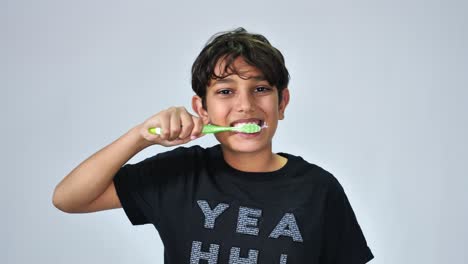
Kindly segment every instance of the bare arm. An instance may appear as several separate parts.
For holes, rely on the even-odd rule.
[[[121,207],[120,202],[113,197],[109,197],[109,194],[115,193],[115,187],[113,187],[113,177],[120,168],[132,157],[150,144],[143,138],[139,134],[138,127],[135,127],[112,143],[97,152],[84,161],[74,169],[56,186],[53,197],[53,204],[59,209],[65,212],[76,213],[102,210]],[[98,197],[107,190],[107,199],[111,208],[95,208],[92,210],[85,208],[98,198]]]
[[[191,115],[182,107],[172,107],[153,116],[140,125],[133,128],[112,143],[97,152],[81,163],[74,169],[56,186],[53,196],[53,202],[54,206],[62,211],[70,213],[83,213],[92,212],[121,207],[120,201],[116,193],[113,178],[120,168],[130,159],[140,151],[149,146],[155,144],[166,146],[173,146],[186,143],[195,138],[200,137],[203,124],[199,118]],[[147,132],[149,127],[161,127],[164,132],[161,136],[152,135]]]

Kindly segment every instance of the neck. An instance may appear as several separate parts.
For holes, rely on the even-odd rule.
[[[286,164],[287,160],[286,158],[276,154],[272,152],[271,146],[264,150],[258,152],[248,153],[238,153],[221,146],[223,154],[224,160],[232,167],[238,170],[248,172],[269,172],[278,170]]]

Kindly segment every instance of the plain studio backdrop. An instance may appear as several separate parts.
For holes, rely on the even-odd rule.
[[[461,0],[417,1],[413,0],[295,1],[113,1],[1,0],[0,64],[1,68],[1,194],[2,202],[0,263],[163,263],[163,247],[157,232],[152,225],[132,226],[121,208],[90,214],[65,214],[52,205],[53,190],[60,180],[82,161],[155,113],[174,105],[191,109],[190,67],[207,40],[215,33],[242,26],[250,31],[263,34],[284,54],[290,74],[291,101],[274,139],[274,151],[293,153],[332,172],[344,187],[375,258],[371,263],[380,264],[410,263],[415,264],[464,263],[468,258],[468,229],[467,166],[468,104],[468,3]],[[153,145],[130,160],[134,163],[169,148]],[[212,135],[189,143],[207,147],[217,143]]]

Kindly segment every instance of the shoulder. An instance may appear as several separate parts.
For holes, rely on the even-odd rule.
[[[280,154],[288,158],[288,162],[292,163],[290,167],[293,171],[295,175],[305,175],[308,181],[312,181],[313,183],[321,186],[332,192],[344,192],[342,186],[337,178],[331,172],[316,164],[310,162],[302,158],[302,157],[287,153],[282,153]]]

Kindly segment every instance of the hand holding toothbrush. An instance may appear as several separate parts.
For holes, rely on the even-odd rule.
[[[227,127],[212,125],[204,125],[201,119],[188,113],[184,107],[172,107],[160,112],[143,123],[140,133],[147,141],[166,146],[173,146],[186,143],[199,137],[205,134],[212,133],[226,132],[226,131],[246,133],[257,133],[263,128],[256,124],[246,124],[239,126],[231,127]]]
[[[184,144],[189,142],[204,135],[202,132],[203,127],[203,123],[202,119],[189,113],[184,107],[171,107],[156,114],[148,119],[140,125],[140,133],[142,137],[146,139],[149,143],[162,145],[165,146],[174,146]],[[158,128],[159,134],[151,133],[150,130],[154,130],[154,128]]]

